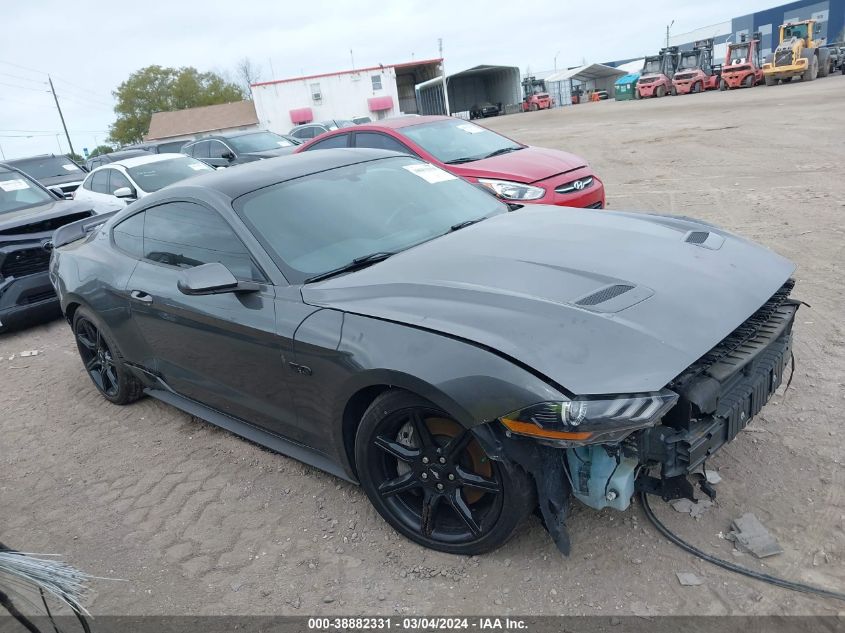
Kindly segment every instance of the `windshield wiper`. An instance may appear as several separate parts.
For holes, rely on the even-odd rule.
[[[484,157],[488,158],[516,151],[523,149],[522,147],[505,147],[494,151],[489,154]]]
[[[345,272],[350,272],[361,269],[378,262],[383,261],[395,253],[389,252],[375,252],[369,254],[357,257],[348,263],[335,269],[314,275],[305,279],[303,283],[310,283],[323,280]]]
[[[445,161],[445,164],[458,164],[462,163],[473,162],[479,160],[479,157],[463,157]]]
[[[486,219],[486,216],[480,218],[468,220],[455,224],[450,227],[450,231],[453,232],[474,224]]]

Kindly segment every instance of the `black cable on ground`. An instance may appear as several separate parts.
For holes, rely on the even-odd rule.
[[[722,568],[742,575],[787,589],[799,592],[814,594],[838,600],[845,601],[845,594],[801,583],[790,581],[739,566],[704,552],[683,540],[668,529],[655,515],[649,504],[647,493],[640,492],[640,501],[647,518],[662,535],[684,550],[704,560]]]

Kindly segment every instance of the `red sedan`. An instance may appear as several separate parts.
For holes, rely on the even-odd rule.
[[[471,182],[486,186],[503,200],[586,208],[605,208],[604,186],[583,158],[566,152],[523,145],[488,129],[460,119],[442,116],[406,116],[328,132],[299,147],[296,152],[343,147],[389,149],[417,156]]]

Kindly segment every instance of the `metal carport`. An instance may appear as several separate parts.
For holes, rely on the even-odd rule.
[[[469,110],[474,106],[487,102],[495,104],[501,104],[503,111],[515,106],[521,102],[521,93],[520,72],[518,67],[507,66],[480,65],[446,77],[450,110],[453,115],[469,117]],[[420,108],[420,114],[445,114],[442,79],[440,77],[416,85],[417,100]]]
[[[615,95],[614,83],[617,78],[626,75],[626,71],[602,64],[590,64],[554,73],[545,79],[547,87],[557,105],[571,105],[571,94],[579,87],[583,93],[598,90],[606,90],[611,100]]]

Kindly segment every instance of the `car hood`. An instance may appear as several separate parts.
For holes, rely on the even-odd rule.
[[[0,234],[15,235],[17,228],[30,224],[63,216],[92,210],[91,205],[82,201],[56,200],[8,213],[0,213]]]
[[[532,183],[587,166],[586,160],[575,155],[557,150],[534,147],[525,147],[524,149],[468,163],[447,166],[448,170],[461,176],[473,178],[493,178],[510,180],[525,183]]]
[[[365,269],[301,288],[305,302],[440,332],[491,348],[528,366],[575,394],[633,393],[661,389],[755,312],[792,275],[794,264],[769,250],[712,226],[674,217],[601,211],[572,210],[536,205],[492,218],[408,250]]]
[[[297,147],[292,145],[288,147],[280,147],[277,149],[244,153],[242,156],[246,156],[255,157],[260,159],[264,159],[291,154]]]

